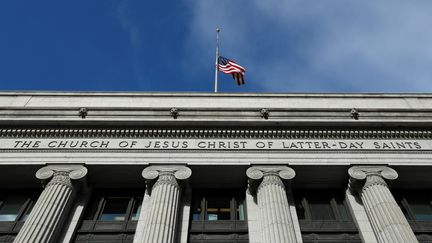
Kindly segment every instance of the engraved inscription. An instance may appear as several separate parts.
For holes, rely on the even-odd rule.
[[[396,139],[383,140],[365,139],[279,139],[152,139],[148,138],[130,139],[72,139],[68,138],[62,139],[49,139],[42,138],[38,139],[0,139],[0,149],[7,149],[36,150],[46,149],[53,150],[66,150],[70,149],[81,150],[100,150],[109,149],[138,150],[282,150],[286,151],[303,150],[415,150],[432,150],[432,141],[425,139],[412,140]]]

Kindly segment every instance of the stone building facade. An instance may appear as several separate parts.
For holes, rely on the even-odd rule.
[[[214,242],[289,243],[293,242],[316,243],[381,243],[432,242],[432,127],[432,94],[216,94],[182,93],[52,93],[1,92],[0,98],[0,242],[69,243],[199,243]]]

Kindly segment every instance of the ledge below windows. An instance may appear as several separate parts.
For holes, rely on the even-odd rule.
[[[302,232],[327,232],[352,233],[356,233],[359,231],[358,230],[355,225],[354,222],[350,221],[332,220],[299,220],[300,228]]]
[[[89,220],[84,220],[82,223],[81,227],[78,232],[81,233],[86,233],[107,232],[113,233],[116,232],[121,232],[134,233],[137,225],[137,221],[131,221],[133,220],[125,221],[111,221]]]
[[[231,232],[238,233],[247,233],[248,231],[247,225],[247,221],[227,220],[208,221],[202,220],[204,221],[200,221],[196,220],[198,221],[192,221],[191,224],[190,233],[199,233],[204,232],[208,233],[212,232],[231,233]]]
[[[0,234],[13,233],[18,233],[19,231],[22,227],[24,223],[24,221],[17,221],[19,222],[13,221],[2,221],[4,222],[0,222]]]

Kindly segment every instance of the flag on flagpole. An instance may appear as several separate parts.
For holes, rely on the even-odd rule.
[[[241,66],[234,61],[221,56],[219,56],[218,59],[218,70],[226,74],[231,74],[233,78],[237,83],[239,85],[245,84],[244,77],[245,72],[245,68]]]

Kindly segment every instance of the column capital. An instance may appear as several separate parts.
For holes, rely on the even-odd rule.
[[[49,179],[55,175],[56,174],[67,174],[70,179],[77,180],[81,179],[86,176],[87,172],[88,172],[87,168],[81,165],[49,165],[39,169],[36,173],[36,177],[41,180],[45,180]]]
[[[72,187],[71,179],[74,180],[78,180],[84,178],[88,172],[87,168],[81,165],[49,165],[39,169],[36,173],[36,177],[41,180],[45,181],[51,179],[46,186],[57,184],[61,184],[65,186]]]
[[[155,165],[147,167],[142,171],[142,176],[147,180],[152,180],[157,178],[162,175],[173,175],[176,179],[181,180],[185,180],[189,178],[192,174],[192,173],[191,169],[186,166],[178,165]]]
[[[253,166],[249,168],[248,168],[246,172],[246,174],[250,179],[255,180],[259,180],[263,178],[264,176],[269,175],[276,175],[280,177],[282,179],[289,180],[294,178],[295,176],[295,171],[291,168],[287,166]]]
[[[295,171],[291,168],[287,166],[253,166],[247,169],[246,174],[249,179],[249,192],[254,195],[262,188],[268,185],[276,185],[280,186],[285,189],[285,183],[281,180],[289,180],[295,178]]]
[[[382,185],[387,186],[386,180],[394,180],[398,178],[398,173],[393,169],[389,167],[385,166],[354,166],[348,169],[348,173],[350,177],[350,187],[355,190],[359,191],[370,186],[375,185]]]
[[[348,173],[350,177],[356,180],[362,180],[366,179],[366,177],[374,175],[379,176],[385,179],[390,180],[394,180],[398,178],[398,173],[393,169],[389,167],[385,166],[354,166],[350,168],[349,167]]]

